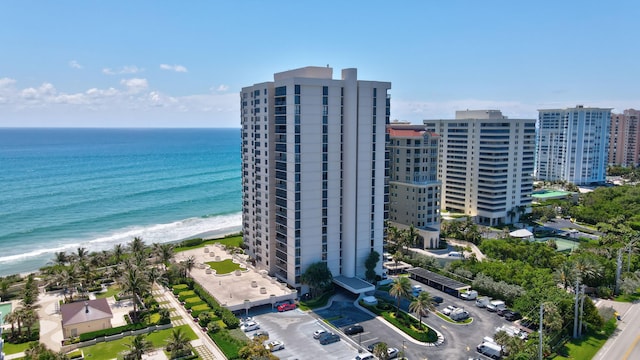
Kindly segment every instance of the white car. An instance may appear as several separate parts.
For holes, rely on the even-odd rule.
[[[248,321],[241,326],[241,330],[245,332],[253,331],[254,330],[258,330],[260,327],[258,323],[254,321]]]
[[[393,359],[397,357],[399,352],[398,348],[390,347],[387,349],[387,358],[389,359]]]
[[[315,339],[319,339],[322,335],[326,333],[327,331],[323,329],[319,329],[314,332],[313,337]]]
[[[449,305],[441,311],[442,313],[443,314],[448,316],[449,315],[450,315],[453,310],[457,309],[457,307],[455,306]]]
[[[266,343],[265,346],[266,349],[271,351],[272,352],[284,349],[284,347],[285,347],[283,342],[277,340],[273,340]]]

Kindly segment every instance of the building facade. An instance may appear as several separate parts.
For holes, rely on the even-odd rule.
[[[386,126],[388,122],[390,101],[388,94],[391,83],[357,80],[357,69],[343,69],[341,79],[333,79],[333,69],[326,67],[306,67],[274,74],[274,80],[243,88],[241,93],[243,218],[243,234],[248,253],[255,261],[257,268],[265,270],[294,287],[301,288],[300,277],[310,264],[321,261],[327,264],[334,277],[363,278],[365,271],[364,262],[373,249],[382,255],[384,224],[388,202],[386,147]],[[379,263],[378,274],[383,270]]]
[[[608,165],[620,165],[625,167],[636,166],[640,165],[640,111],[633,109],[627,109],[621,114],[611,114],[608,161]]]
[[[539,180],[552,181],[566,181],[578,185],[584,185],[604,182],[606,177],[606,168],[608,160],[608,151],[611,108],[586,108],[580,105],[574,108],[539,110],[535,173],[534,177]]]
[[[405,225],[413,225],[419,232],[423,240],[422,248],[436,248],[439,244],[440,216],[440,197],[441,183],[438,179],[437,172],[438,166],[439,136],[435,133],[425,130],[425,125],[413,125],[406,123],[393,122],[388,126],[389,142],[388,146],[390,163],[389,168],[389,221]]]
[[[473,217],[479,224],[494,225],[516,222],[522,214],[530,211],[531,195],[533,188],[532,174],[534,169],[535,131],[535,119],[509,119],[498,110],[468,110],[456,112],[456,119],[424,120],[426,129],[440,134],[438,177],[442,181],[441,210],[461,213]]]

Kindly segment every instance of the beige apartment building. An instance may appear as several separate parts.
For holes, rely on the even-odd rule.
[[[389,222],[410,226],[413,225],[419,232],[423,241],[422,248],[436,248],[439,242],[440,224],[440,197],[441,183],[437,178],[439,136],[434,132],[426,131],[424,125],[412,125],[408,123],[394,122],[388,126],[389,142],[388,148],[389,154]]]
[[[608,158],[608,165],[619,165],[627,167],[632,166],[638,166],[640,163],[640,111],[633,109],[627,109],[621,114],[611,114],[610,135]]]

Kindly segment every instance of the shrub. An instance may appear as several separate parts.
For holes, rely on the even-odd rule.
[[[613,292],[612,289],[606,286],[601,286],[597,288],[597,292],[600,297],[603,298],[610,298],[613,296]]]
[[[185,301],[185,299],[193,297],[196,295],[194,291],[192,290],[186,290],[188,291],[183,291],[178,294],[178,298],[181,302]]]
[[[176,284],[178,285],[174,285],[172,288],[173,293],[176,295],[183,291],[189,290],[189,289],[188,285],[184,284]]]
[[[202,244],[203,240],[202,238],[193,238],[195,239],[191,239],[185,240],[180,243],[180,247],[193,247]]]
[[[246,345],[247,341],[242,341],[231,336],[227,330],[221,330],[217,332],[208,332],[209,336],[213,339],[216,344],[228,359],[232,360],[235,359],[239,359],[238,354],[239,350]]]
[[[185,303],[185,307],[186,309],[190,309],[195,306],[206,303],[199,297],[195,296],[195,297],[186,298],[184,301]]]
[[[199,314],[205,311],[209,311],[211,310],[209,306],[206,304],[199,304],[201,305],[197,305],[191,308],[192,311],[191,314],[194,318],[196,318],[200,315]]]
[[[239,319],[230,311],[228,310],[224,312],[222,316],[222,320],[228,329],[234,329],[239,327],[240,322]]]
[[[115,335],[127,331],[139,330],[148,327],[144,324],[140,323],[133,323],[135,324],[130,324],[118,327],[99,330],[87,333],[80,334],[79,338],[81,342],[94,339],[99,337]]]

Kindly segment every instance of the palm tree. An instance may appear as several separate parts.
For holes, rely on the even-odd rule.
[[[115,264],[119,264],[121,260],[124,253],[124,250],[122,244],[116,244],[114,247],[113,252],[114,262]]]
[[[582,256],[577,258],[573,262],[574,269],[576,276],[578,276],[580,282],[583,283],[585,279],[592,278],[600,277],[602,273],[602,266],[594,258]]]
[[[195,258],[194,256],[190,256],[184,261],[184,265],[187,272],[187,275],[190,276],[191,269],[192,270],[195,266]]]
[[[183,329],[177,328],[179,329],[173,329],[171,336],[167,341],[167,346],[166,344],[165,350],[171,353],[171,359],[189,355],[191,352],[190,340],[182,330]]]
[[[141,270],[137,266],[133,266],[128,268],[121,280],[121,285],[124,292],[132,294],[133,298],[134,312],[137,321],[138,305],[141,300],[142,294],[148,292],[149,288],[149,284],[146,280],[146,278]]]
[[[409,228],[405,230],[404,235],[402,240],[402,244],[408,249],[408,248],[413,246],[417,243],[418,235],[419,235],[413,224],[411,224]]]
[[[429,311],[435,311],[435,307],[433,303],[433,299],[431,295],[426,291],[422,291],[417,298],[411,302],[409,306],[409,310],[416,313],[419,317],[420,329],[422,329],[422,317],[427,315]]]
[[[66,253],[67,252],[60,251],[62,252],[55,252],[54,257],[54,263],[59,266],[63,266],[67,263],[69,259]]]
[[[393,282],[389,290],[389,294],[393,296],[397,299],[397,307],[396,316],[399,312],[399,307],[401,298],[408,298],[411,292],[411,284],[410,280],[406,277],[397,277]]]
[[[33,325],[34,325],[38,322],[39,318],[38,313],[32,309],[25,309],[22,318],[24,325],[27,329],[27,337],[30,338],[31,336],[32,330],[31,332]]]
[[[573,264],[569,261],[565,261],[556,269],[554,273],[554,277],[557,282],[561,283],[566,292],[566,289],[570,286],[575,275],[574,270]]]
[[[134,254],[144,252],[145,248],[144,241],[139,237],[134,237],[134,238],[129,244],[129,249],[132,254]]]
[[[398,269],[398,264],[403,258],[403,254],[401,250],[397,250],[392,256],[392,258],[395,263],[395,270],[397,273]]]
[[[14,338],[15,336],[15,325],[17,322],[18,321],[17,316],[15,311],[14,311],[5,315],[4,320],[4,322],[10,324],[11,326],[11,337]]]
[[[126,354],[125,359],[130,360],[142,360],[142,355],[154,348],[152,344],[145,336],[147,335],[139,334],[132,339],[130,344],[124,344],[131,350]]]
[[[165,243],[157,245],[156,250],[156,255],[159,260],[163,263],[165,271],[167,268],[167,266],[171,260],[174,256],[174,247],[172,244],[168,243]]]
[[[379,342],[374,346],[373,350],[373,354],[377,359],[382,360],[387,360],[388,358],[388,348],[387,344],[383,342]]]

